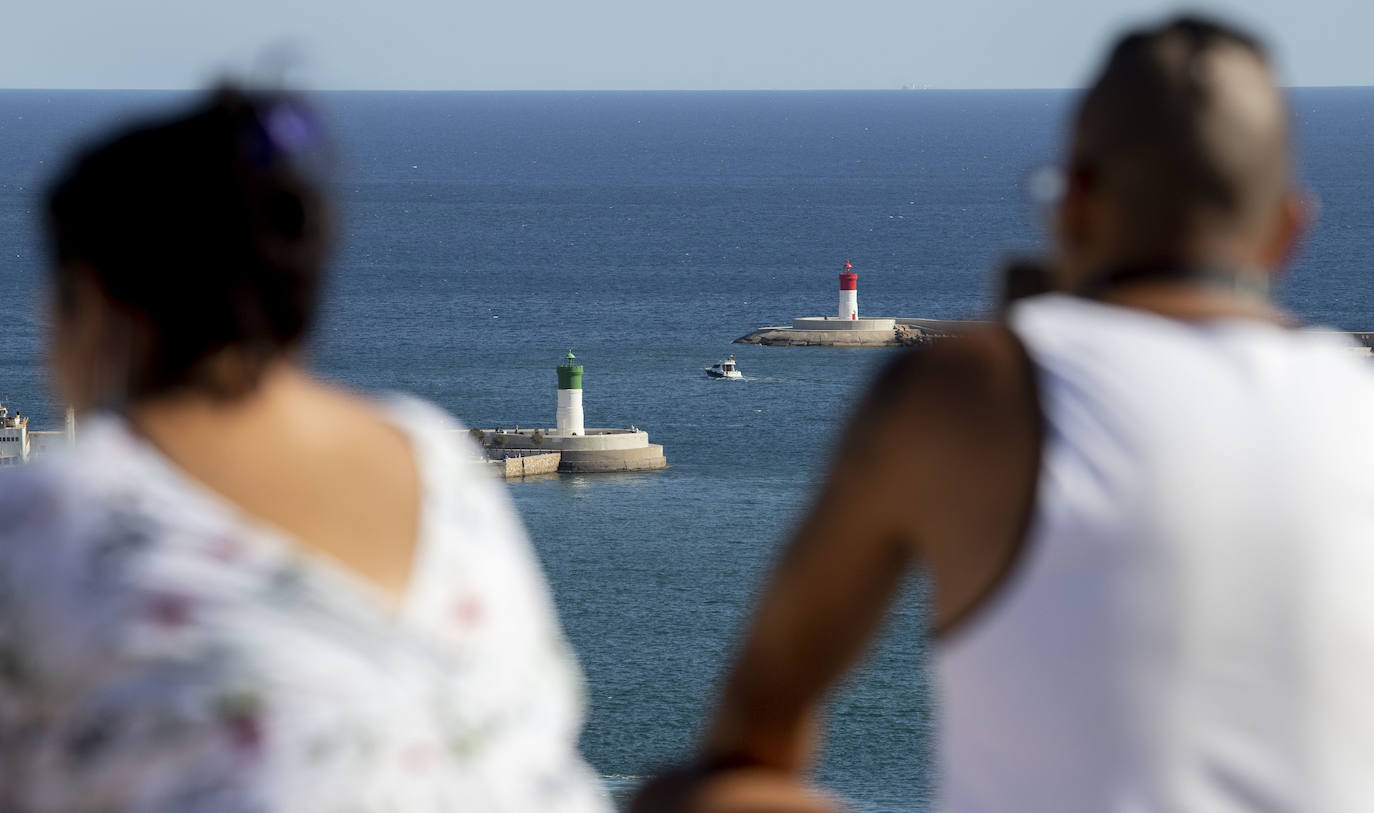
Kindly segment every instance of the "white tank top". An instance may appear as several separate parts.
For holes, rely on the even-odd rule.
[[[1004,582],[968,620],[939,642],[935,661],[941,692],[941,807],[946,813],[1099,813],[1374,810],[1374,369],[1335,338],[1236,320],[1192,324],[1066,296],[1043,296],[1016,306],[1010,320],[1036,367],[1046,431],[1033,521]]]

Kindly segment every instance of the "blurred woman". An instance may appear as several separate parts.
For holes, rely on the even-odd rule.
[[[580,680],[528,542],[502,491],[485,475],[458,427],[439,409],[409,397],[363,398],[317,380],[302,366],[301,347],[315,314],[328,242],[327,207],[296,159],[322,138],[315,118],[292,98],[228,89],[180,117],[135,127],[80,154],[54,187],[48,201],[54,276],[52,359],[58,393],[83,415],[80,444],[69,456],[13,471],[0,485],[0,809],[31,811],[604,811],[604,792],[575,750],[581,712]]]

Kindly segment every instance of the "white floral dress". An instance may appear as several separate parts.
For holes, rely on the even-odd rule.
[[[414,440],[425,493],[420,543],[410,583],[399,607],[328,559],[312,556],[193,481],[113,417],[88,419],[75,452],[0,476],[0,810],[24,813],[119,811],[263,811],[299,813],[425,813],[429,811],[605,813],[610,803],[576,749],[582,709],[580,675],[557,623],[547,587],[503,489],[482,470],[457,426],[439,410],[412,399],[392,399],[382,409]]]

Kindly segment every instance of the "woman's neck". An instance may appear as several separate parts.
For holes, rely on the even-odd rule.
[[[181,393],[139,402],[128,407],[127,416],[134,429],[175,459],[177,450],[192,447],[202,448],[234,444],[249,436],[262,437],[261,432],[270,431],[278,435],[284,426],[295,422],[292,417],[303,404],[315,399],[323,388],[293,363],[282,361],[267,368],[253,389],[238,396],[227,398],[198,393]]]

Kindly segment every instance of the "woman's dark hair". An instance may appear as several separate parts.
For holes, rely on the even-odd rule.
[[[58,306],[74,301],[74,288],[83,273],[130,319],[139,335],[130,341],[126,399],[134,400],[181,390],[196,390],[227,398],[253,388],[268,364],[300,344],[315,315],[328,239],[328,217],[322,194],[296,167],[295,155],[318,144],[322,137],[316,118],[297,99],[281,94],[258,94],[226,86],[181,116],[137,125],[80,153],[51,189],[47,203]],[[232,356],[234,375],[205,362],[215,356]]]

